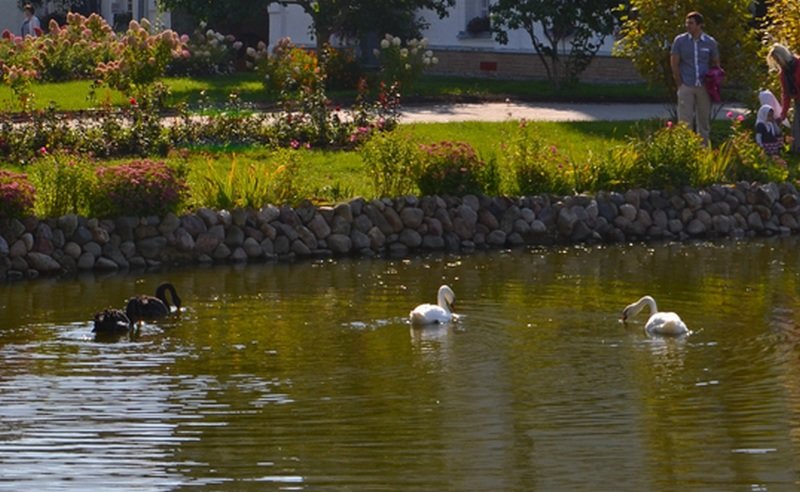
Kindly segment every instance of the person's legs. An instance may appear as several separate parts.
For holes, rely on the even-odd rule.
[[[692,92],[692,88],[683,84],[681,84],[677,92],[678,100],[677,111],[678,122],[687,123],[691,128],[694,114],[694,96]]]
[[[694,87],[693,91],[695,95],[694,99],[696,103],[695,107],[696,111],[696,131],[703,139],[705,145],[709,146],[711,100],[706,88],[701,86],[702,87]]]
[[[790,147],[790,153],[800,153],[800,102],[795,101],[794,106],[794,112],[792,124],[791,128],[792,134],[792,141]]]

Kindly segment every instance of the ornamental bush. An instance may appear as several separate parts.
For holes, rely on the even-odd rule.
[[[101,167],[96,170],[96,181],[94,186],[92,204],[92,213],[98,217],[164,215],[169,212],[177,212],[184,201],[187,189],[184,171],[173,168],[164,163],[147,160],[138,160],[116,166]]]
[[[35,196],[35,189],[29,181],[26,174],[9,171],[0,169],[0,218],[20,218],[28,215],[32,212]]]
[[[428,145],[420,145],[420,157],[421,161],[415,176],[417,185],[423,195],[462,195],[483,193],[482,178],[484,164],[471,145],[465,142],[442,141]]]
[[[387,85],[399,84],[399,91],[407,93],[411,90],[426,67],[437,64],[439,60],[433,54],[432,50],[428,49],[428,41],[424,37],[420,40],[410,38],[404,46],[401,38],[386,34],[380,43],[380,49],[376,48],[373,52],[380,64],[380,78]]]
[[[183,44],[183,50],[180,56],[173,59],[167,67],[167,74],[174,75],[204,76],[230,73],[234,71],[234,61],[237,53],[243,46],[241,41],[237,41],[233,35],[224,35],[211,29],[206,29],[206,24],[202,21],[191,35],[182,35],[180,40]]]

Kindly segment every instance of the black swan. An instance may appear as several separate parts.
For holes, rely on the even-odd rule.
[[[155,296],[141,295],[133,297],[128,300],[125,312],[131,323],[136,323],[143,320],[148,320],[166,316],[171,313],[170,304],[165,295],[168,290],[172,299],[172,303],[178,310],[181,306],[181,300],[174,287],[171,283],[162,283],[156,290]]]
[[[127,333],[133,324],[126,313],[119,309],[107,308],[94,314],[94,325],[93,332],[99,335],[121,335]]]

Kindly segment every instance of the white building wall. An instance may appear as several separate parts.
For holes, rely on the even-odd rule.
[[[3,0],[0,3],[0,32],[7,30],[16,35],[20,35],[20,30],[24,17],[23,13],[17,6],[17,1]]]

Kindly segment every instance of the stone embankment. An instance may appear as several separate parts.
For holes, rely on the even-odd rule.
[[[738,184],[730,186],[716,185],[701,189],[686,188],[673,191],[631,190],[627,192],[557,197],[542,195],[518,198],[471,196],[459,197],[407,197],[369,201],[357,199],[334,206],[266,207],[259,210],[214,211],[206,208],[184,216],[102,219],[89,219],[73,215],[41,220],[34,218],[7,221],[0,228],[0,279],[15,279],[84,271],[106,271],[149,268],[169,264],[264,261],[352,255],[401,257],[425,251],[471,251],[477,249],[520,247],[526,245],[763,236],[800,233],[800,194],[792,184]]]

